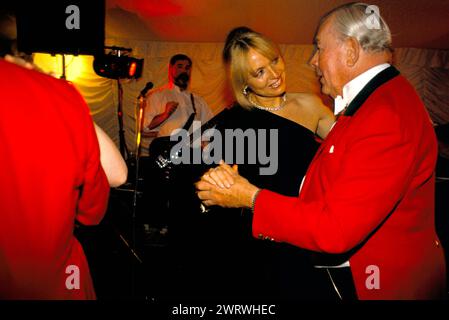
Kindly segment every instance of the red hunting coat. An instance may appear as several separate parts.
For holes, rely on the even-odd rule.
[[[299,198],[286,197],[263,189],[256,201],[253,222],[253,235],[260,238],[270,238],[314,251],[339,254],[348,252],[351,270],[359,299],[432,299],[440,297],[445,288],[445,266],[443,249],[435,231],[434,210],[434,170],[437,154],[437,142],[428,114],[412,86],[391,66],[372,79],[347,108],[345,115],[340,118],[318,151],[307,172]],[[377,276],[378,286],[373,288],[372,275]]]
[[[87,262],[82,247],[73,234],[75,220],[87,225],[98,224],[106,210],[109,191],[109,185],[100,163],[98,143],[87,105],[73,86],[64,81],[33,71],[0,60],[0,196],[0,299],[94,299],[95,294]]]

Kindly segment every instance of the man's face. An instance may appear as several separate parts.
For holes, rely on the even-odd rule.
[[[315,69],[321,85],[321,90],[323,94],[329,95],[334,98],[338,95],[342,95],[342,88],[349,80],[347,76],[348,71],[345,61],[345,47],[344,42],[340,40],[337,34],[332,27],[333,21],[333,17],[330,17],[322,24],[315,38],[316,46],[315,52],[311,59],[310,63]]]
[[[176,85],[182,89],[186,89],[188,85],[190,79],[191,71],[191,65],[189,61],[187,60],[179,60],[174,63],[175,64],[170,66],[170,76],[175,85]]]

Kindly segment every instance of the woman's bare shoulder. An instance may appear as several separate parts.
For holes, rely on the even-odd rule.
[[[313,93],[306,93],[300,92],[302,93],[289,93],[288,95],[289,99],[294,100],[299,104],[307,107],[307,106],[311,107],[317,105],[324,106],[323,102],[319,96]]]

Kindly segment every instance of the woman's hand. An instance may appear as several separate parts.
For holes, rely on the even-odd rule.
[[[223,162],[220,166],[205,174],[199,182],[195,185],[198,191],[198,196],[202,201],[204,205],[209,206],[216,205],[231,208],[251,208],[252,204],[252,200],[259,188],[253,185],[246,179],[238,174],[236,167],[232,168]],[[230,186],[226,188],[226,182]]]
[[[230,188],[234,183],[234,178],[238,173],[238,166],[234,164],[232,168],[228,165],[222,160],[221,160],[218,167],[213,168],[208,171],[201,177],[201,181],[205,181],[215,186],[222,188]]]

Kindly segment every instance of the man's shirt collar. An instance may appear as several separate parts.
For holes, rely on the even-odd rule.
[[[342,112],[352,101],[357,95],[368,83],[371,80],[378,74],[389,67],[390,67],[390,64],[384,63],[371,68],[350,81],[343,87],[343,97],[339,95],[335,98],[334,103],[334,114],[338,114]]]

